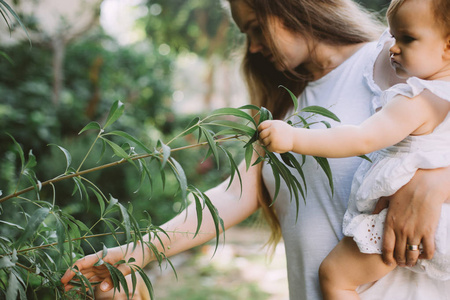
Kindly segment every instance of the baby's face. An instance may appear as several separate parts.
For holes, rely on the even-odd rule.
[[[449,62],[442,59],[446,45],[446,37],[436,21],[431,4],[431,0],[408,0],[403,3],[395,14],[389,18],[390,31],[395,40],[395,44],[390,48],[391,58],[391,64],[398,76],[405,78],[413,76],[428,80],[439,79],[445,71],[449,71]]]

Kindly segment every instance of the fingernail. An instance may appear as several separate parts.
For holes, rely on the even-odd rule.
[[[384,261],[384,263],[388,266],[392,266],[392,263],[388,261]]]
[[[110,285],[106,282],[104,282],[102,283],[100,288],[102,288],[100,289],[104,291],[108,289],[109,289]]]

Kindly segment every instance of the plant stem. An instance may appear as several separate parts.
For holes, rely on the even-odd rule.
[[[122,158],[121,160],[99,166],[88,169],[82,171],[78,171],[73,173],[58,177],[42,182],[41,187],[61,181],[76,177],[79,177],[89,173],[97,171],[111,167],[123,164],[129,162]],[[12,198],[14,198],[20,195],[33,190],[35,186],[31,186],[24,189],[13,193],[0,199],[0,204]],[[172,149],[171,148],[171,152],[173,152],[203,146],[209,144],[206,142],[196,144]],[[131,161],[143,159],[153,156],[157,156],[153,153],[149,154],[137,155],[133,157],[129,157]],[[222,142],[230,140],[237,139],[240,135],[234,135],[236,136],[227,137],[215,140],[217,142]]]
[[[101,129],[99,133],[93,143],[92,143],[90,148],[83,159],[78,168],[76,172],[80,172],[79,171],[87,158],[91,152],[93,148],[100,136],[103,131],[103,129]]]
[[[58,245],[58,241],[53,243],[47,244],[28,248],[15,251],[18,253],[16,254],[18,254],[40,249],[43,249],[51,247]],[[114,233],[102,233],[98,234],[95,234],[87,236],[86,235],[78,238],[71,239],[70,242],[74,241],[83,240],[87,240],[93,238],[108,236],[112,235]],[[170,231],[164,231],[167,233],[176,233],[189,234],[193,235],[196,234],[192,232]],[[9,252],[11,253],[6,253],[2,255],[0,255],[0,259],[4,257],[9,255],[13,255],[13,252]],[[115,234],[125,234],[125,232],[115,232]],[[147,233],[147,230],[140,230],[142,234],[143,233]],[[64,243],[68,243],[70,241],[65,239]],[[131,231],[132,234],[136,233],[133,231]],[[206,234],[208,233],[203,233]]]

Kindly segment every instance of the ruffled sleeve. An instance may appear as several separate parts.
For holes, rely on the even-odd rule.
[[[384,105],[396,95],[402,95],[411,98],[415,97],[422,93],[426,89],[428,90],[437,96],[445,100],[450,101],[450,82],[445,81],[433,80],[432,81],[420,79],[416,77],[411,77],[407,79],[406,83],[397,84],[388,89],[389,90],[384,91],[380,98],[382,106]]]
[[[371,101],[371,105],[372,113],[376,112],[380,108],[382,107],[382,103],[381,99],[382,91],[379,86],[375,83],[373,75],[374,71],[374,65],[376,60],[380,54],[383,48],[386,43],[391,41],[392,39],[389,29],[386,29],[380,37],[376,46],[368,62],[365,66],[364,73],[363,75],[366,83],[373,94]]]

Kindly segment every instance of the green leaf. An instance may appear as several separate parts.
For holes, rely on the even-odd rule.
[[[52,146],[56,146],[64,153],[66,160],[66,168],[65,172],[66,174],[71,164],[72,160],[72,158],[70,152],[64,148],[58,145],[54,144],[48,144]]]
[[[290,161],[290,165],[297,170],[299,174],[302,179],[303,184],[304,188],[304,192],[303,189],[299,184],[299,189],[301,193],[304,200],[306,201],[306,198],[307,188],[305,175],[300,164],[293,154],[288,152],[283,154],[284,158]]]
[[[199,125],[200,119],[199,117],[195,117],[188,125],[185,130],[181,136],[185,136],[193,132],[198,129]]]
[[[240,194],[242,197],[242,179],[239,170],[238,166],[235,161],[232,155],[228,150],[223,147],[219,146],[220,149],[225,153],[228,158],[230,165],[230,178],[229,183],[226,189],[228,190],[232,183],[234,179],[235,174],[239,175],[238,176],[239,181],[241,189],[241,194]]]
[[[22,171],[24,169],[25,161],[24,152],[19,144],[14,138],[13,136],[7,133],[6,133],[13,141],[16,147],[16,149],[19,155],[21,162],[21,167]]]
[[[101,131],[101,125],[96,122],[93,121],[91,122],[84,127],[78,134],[79,135],[84,132],[88,130],[92,130],[93,129]]]
[[[245,105],[238,108],[238,109],[245,110],[253,110],[258,111],[261,109],[258,106],[250,104],[246,105]]]
[[[125,107],[123,103],[120,101],[115,101],[111,108],[105,124],[103,128],[104,129],[105,129],[116,121],[123,113]]]
[[[153,152],[147,148],[143,143],[134,137],[127,133],[122,131],[113,131],[102,135],[104,136],[109,135],[113,135],[120,136],[134,143],[143,149],[146,153],[150,154]]]
[[[216,240],[215,249],[213,255],[214,256],[217,250],[219,245],[220,229],[221,227],[223,232],[224,238],[225,240],[225,229],[223,220],[220,217],[217,209],[213,204],[206,194],[202,193],[203,196],[205,200],[205,203],[213,219],[216,235]]]
[[[118,203],[123,222],[125,228],[126,242],[129,243],[131,242],[131,227],[130,218],[128,212],[124,206],[122,204]]]
[[[305,112],[307,112],[321,115],[331,119],[335,121],[340,122],[340,119],[333,113],[329,110],[323,107],[319,106],[309,106],[300,110],[300,111]]]
[[[37,231],[39,227],[48,215],[50,211],[48,208],[43,207],[38,209],[30,216],[24,232],[17,242],[17,245],[19,245],[23,242],[27,241],[30,237],[34,236]]]
[[[24,230],[25,229],[21,226],[17,224],[8,222],[6,221],[0,220],[0,223],[13,227],[20,230]]]
[[[245,158],[246,166],[246,170],[248,170],[251,164],[251,162],[253,155],[253,147],[254,146],[250,145],[246,147],[245,148]]]
[[[110,273],[111,277],[113,280],[114,288],[120,291],[120,287],[122,287],[124,291],[125,295],[127,295],[127,299],[129,299],[129,292],[128,285],[124,276],[117,268],[107,263],[105,263],[105,264],[107,268]]]
[[[181,192],[182,199],[183,201],[187,201],[187,181],[185,173],[182,167],[181,166],[175,159],[171,158],[170,160],[174,175],[175,175],[179,183]]]
[[[195,200],[196,213],[197,219],[197,226],[196,231],[193,238],[195,238],[198,234],[200,230],[203,219],[203,206],[201,201],[200,203],[200,199],[199,196],[195,193],[192,194]]]
[[[56,223],[56,227],[57,243],[58,241],[57,247],[59,254],[58,252],[57,259],[57,260],[58,265],[60,260],[64,255],[64,243],[66,239],[66,228],[60,218],[58,218],[56,214],[53,214],[55,218]]]
[[[221,109],[214,110],[211,114],[211,115],[204,119],[211,118],[213,118],[219,116],[233,116],[245,119],[249,121],[255,125],[256,128],[256,123],[255,121],[250,115],[243,111],[239,109],[233,108],[219,108]]]
[[[88,188],[93,192],[97,199],[100,207],[100,215],[102,216],[104,215],[105,207],[105,199],[95,190],[91,187]]]
[[[286,87],[282,85],[279,85],[279,87],[284,88],[289,94],[290,95],[293,102],[294,107],[294,111],[295,113],[298,109],[298,98]]]
[[[357,156],[368,161],[372,163],[372,160],[366,155],[359,155],[361,156]]]
[[[215,125],[222,126],[234,129],[236,130],[235,135],[244,134],[250,136],[254,135],[255,129],[246,125],[238,123],[234,121],[224,120],[214,120],[207,124],[210,125]]]
[[[253,148],[252,145],[255,142],[259,139],[259,134],[258,130],[255,130],[254,133],[250,139],[244,146],[244,148],[248,148],[249,147]]]
[[[136,266],[136,268],[139,274],[142,278],[146,286],[152,300],[155,299],[153,287],[150,280],[148,276],[144,271],[142,268]]]
[[[207,130],[203,128],[202,129],[203,133],[205,136],[208,144],[212,152],[216,162],[217,168],[219,168],[219,157],[216,143],[213,138],[211,133]]]
[[[6,292],[6,300],[13,300],[17,299],[17,296],[19,292],[19,288],[23,290],[23,288],[19,282],[18,279],[14,273],[10,273],[8,281],[8,286]]]
[[[10,64],[14,66],[15,65],[13,60],[5,53],[2,51],[0,51],[0,55],[4,57]]]
[[[115,155],[119,157],[120,158],[127,160],[129,162],[134,165],[134,162],[131,160],[129,155],[125,151],[124,149],[117,144],[107,139],[104,139],[102,136],[102,140],[106,141],[106,142],[112,149]]]
[[[110,195],[110,198],[109,203],[105,211],[105,213],[107,213],[111,211],[116,205],[118,203],[118,199],[117,199]]]
[[[157,145],[158,148],[162,150],[163,158],[161,164],[160,170],[164,169],[165,166],[171,154],[171,149],[168,145],[164,144],[161,140],[158,140]]]
[[[36,158],[32,152],[32,150],[30,150],[28,156],[28,160],[25,166],[25,169],[30,169],[36,166],[37,165]]]
[[[269,110],[268,111],[265,107],[261,107],[260,110],[260,115],[259,124],[267,120],[271,120],[273,119],[272,115]]]
[[[74,191],[73,191],[72,195],[73,195],[78,191],[80,195],[80,199],[86,198],[86,202],[89,206],[89,196],[87,192],[86,188],[81,178],[82,177],[74,177],[72,178],[75,183]]]
[[[8,256],[4,256],[4,257],[0,259],[0,269],[6,268],[10,268],[15,266],[15,263],[11,261],[11,260]]]
[[[319,122],[323,123],[327,128],[331,128],[331,124],[328,122],[323,120]]]
[[[0,0],[0,4],[4,6],[9,12],[17,21],[26,34],[31,46],[31,39],[26,28],[22,22],[19,17],[15,12],[4,0]],[[5,16],[3,16],[5,19],[6,22],[6,20]],[[1,14],[3,15],[3,13]]]
[[[328,179],[332,194],[334,194],[334,186],[333,182],[331,169],[330,167],[327,159],[323,157],[318,157],[314,156],[314,158],[318,163],[325,173]]]

